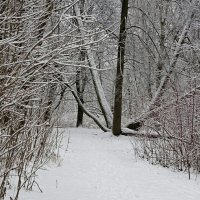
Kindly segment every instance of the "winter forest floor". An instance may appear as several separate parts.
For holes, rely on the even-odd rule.
[[[193,176],[192,180],[188,180],[188,175],[181,172],[173,172],[172,169],[166,169],[159,166],[155,166],[151,165],[147,162],[135,157],[133,149],[128,137],[123,136],[117,137],[112,136],[111,133],[103,133],[99,130],[89,129],[65,129],[64,138],[60,152],[61,156],[59,164],[56,165],[51,163],[38,172],[39,176],[37,180],[38,183],[43,192],[41,193],[36,185],[33,192],[28,192],[22,191],[19,200],[200,200],[200,177]],[[12,195],[12,191],[10,191],[10,195]]]

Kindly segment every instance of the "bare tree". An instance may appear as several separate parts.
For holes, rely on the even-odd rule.
[[[123,81],[123,77],[125,53],[126,32],[126,28],[128,11],[128,0],[123,0],[122,3],[121,15],[120,28],[120,32],[118,46],[117,68],[116,82],[115,89],[115,95],[114,110],[113,125],[112,130],[114,135],[120,135],[121,131],[121,126],[122,106],[122,93]]]

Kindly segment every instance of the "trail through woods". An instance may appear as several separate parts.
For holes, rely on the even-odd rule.
[[[155,166],[151,165],[145,161],[135,158],[133,149],[128,137],[123,136],[117,137],[112,136],[111,133],[103,133],[99,130],[89,129],[65,129],[64,138],[60,151],[61,157],[58,166],[51,163],[43,169],[38,172],[39,176],[37,181],[44,193],[39,192],[37,186],[34,187],[34,191],[30,192],[23,191],[20,196],[19,200],[105,200],[199,200],[200,196],[200,182],[199,177],[192,177],[192,180],[188,180],[188,176],[180,172],[173,172],[172,169],[166,169],[159,166]],[[12,189],[8,192],[12,195]]]

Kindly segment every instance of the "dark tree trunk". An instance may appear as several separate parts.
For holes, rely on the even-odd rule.
[[[83,98],[85,87],[87,81],[87,77],[85,73],[84,74],[84,69],[80,67],[81,68],[77,69],[76,76],[76,86],[77,94],[82,104],[84,104],[84,98]],[[82,126],[83,122],[83,115],[84,113],[82,108],[78,103],[77,119],[76,127],[78,127]],[[80,54],[80,59],[78,60],[82,61],[85,61],[85,56],[86,56],[84,51],[81,51]]]
[[[78,127],[82,126],[83,122],[83,115],[84,113],[81,106],[79,104],[78,107],[77,120],[76,127]],[[80,99],[80,100],[82,103],[83,105],[84,103],[83,99]]]
[[[118,45],[118,50],[117,67],[117,71],[115,89],[114,108],[113,125],[112,130],[113,134],[117,136],[120,135],[121,131],[121,125],[122,105],[122,97],[123,81],[124,61],[125,56],[125,52],[126,32],[126,27],[128,11],[128,0],[124,0],[122,1],[121,18],[120,33]]]

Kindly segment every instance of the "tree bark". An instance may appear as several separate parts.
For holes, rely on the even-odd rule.
[[[86,83],[87,79],[83,77],[85,76],[82,68],[80,66],[78,70],[77,68],[76,77],[76,86],[77,94],[79,98],[82,103],[83,104],[84,104],[84,100],[83,96],[85,88]],[[83,115],[84,113],[81,106],[78,104],[77,116],[77,120],[76,127],[78,127],[82,126],[83,122]],[[85,52],[81,51],[80,54],[80,61],[84,61],[85,59]]]
[[[121,16],[120,35],[119,34],[118,49],[117,68],[116,82],[115,87],[114,109],[113,121],[113,125],[112,130],[113,134],[117,136],[120,135],[121,131],[121,125],[122,105],[122,99],[123,81],[123,77],[125,58],[125,51],[126,33],[126,27],[128,11],[128,0],[123,0],[122,3]]]

